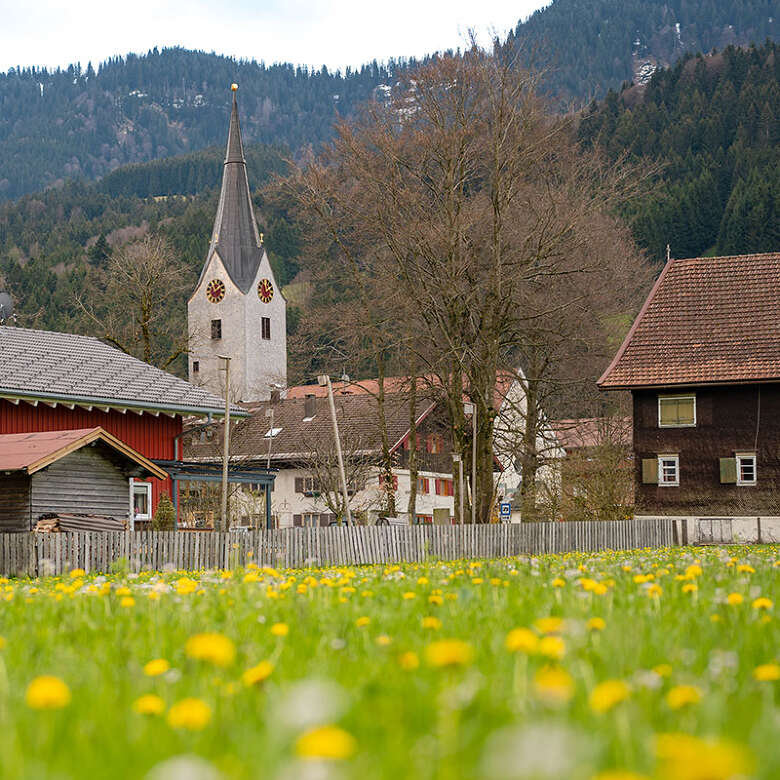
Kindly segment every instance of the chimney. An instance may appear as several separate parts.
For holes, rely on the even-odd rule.
[[[270,397],[270,403],[275,404],[279,403],[281,399],[281,391],[278,389],[272,389]]]
[[[313,418],[316,414],[316,396],[313,394],[305,394],[304,419],[309,419]]]

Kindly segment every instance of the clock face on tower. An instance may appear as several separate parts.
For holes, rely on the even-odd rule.
[[[224,282],[219,279],[212,279],[208,284],[206,288],[206,296],[210,303],[218,303],[222,301],[225,295],[226,288]]]
[[[274,293],[274,289],[271,281],[265,278],[258,282],[257,290],[260,300],[264,303],[268,303],[272,300]]]

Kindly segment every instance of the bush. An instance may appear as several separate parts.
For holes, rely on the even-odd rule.
[[[159,502],[152,521],[152,528],[156,531],[166,531],[175,530],[176,519],[175,518],[175,510],[171,501],[167,494],[163,494]]]

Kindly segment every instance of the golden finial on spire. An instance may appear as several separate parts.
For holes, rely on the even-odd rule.
[[[236,83],[232,83],[231,85],[231,89],[233,92],[237,91],[238,87],[238,84]]]

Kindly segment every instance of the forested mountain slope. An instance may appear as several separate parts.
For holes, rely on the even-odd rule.
[[[746,50],[732,47],[714,56],[689,56],[672,68],[657,72],[646,86],[632,86],[619,93],[611,92],[601,104],[592,104],[583,117],[579,130],[582,142],[602,146],[611,157],[647,158],[663,164],[660,186],[631,213],[636,240],[660,261],[668,242],[675,257],[696,256],[705,253],[729,254],[778,250],[780,246],[780,46],[773,42]]]
[[[72,66],[64,70],[14,69],[0,75],[0,199],[14,198],[74,178],[97,179],[123,165],[183,154],[223,142],[230,101],[229,83],[238,82],[245,140],[288,147],[293,153],[329,138],[334,119],[352,116],[357,105],[375,95],[377,86],[393,84],[397,71],[411,63],[368,64],[358,70],[332,74],[325,68],[315,71],[287,64],[267,65],[175,48],[113,59],[99,66]],[[581,105],[659,64],[672,63],[685,51],[707,51],[732,44],[760,43],[777,35],[776,0],[556,0],[517,26],[506,43],[519,48],[521,64],[549,67],[544,86],[561,105]]]
[[[508,43],[517,46],[523,62],[549,69],[546,88],[561,100],[581,104],[582,100],[603,97],[609,88],[617,89],[625,81],[645,81],[655,67],[673,64],[685,53],[707,52],[733,45],[759,44],[778,37],[778,9],[776,0],[554,0],[551,4],[536,12],[510,35]]]

